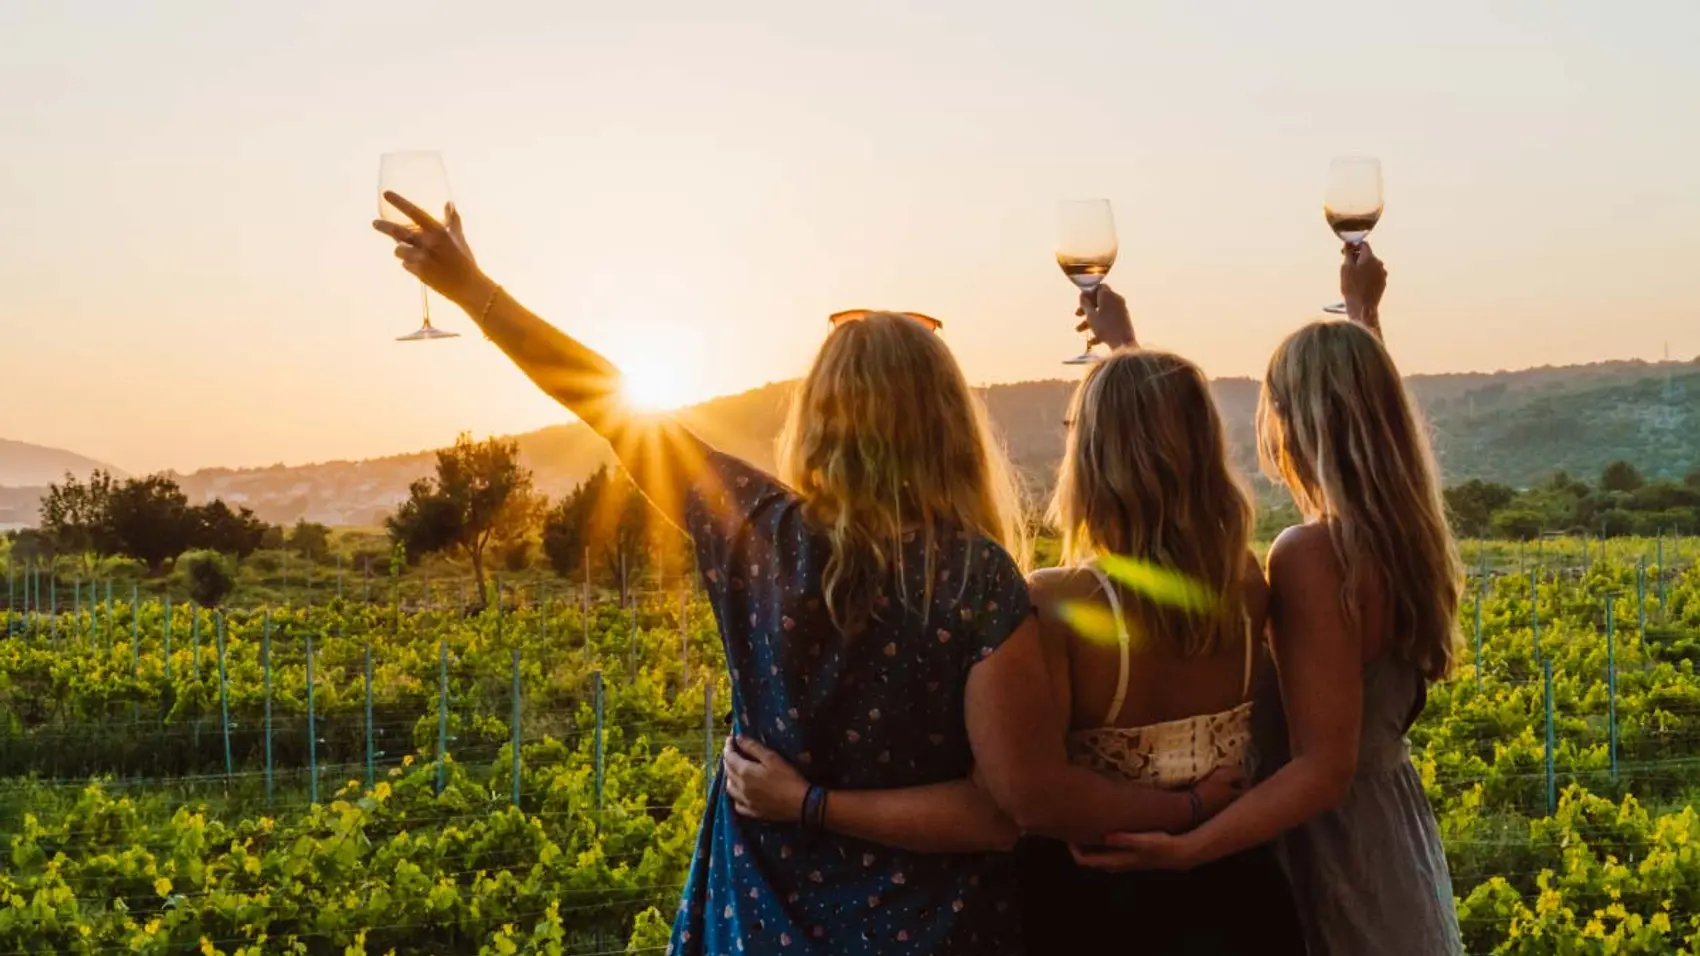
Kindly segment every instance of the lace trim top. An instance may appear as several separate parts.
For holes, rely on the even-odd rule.
[[[1131,641],[1118,592],[1101,569],[1091,568],[1112,607],[1121,657],[1116,691],[1106,712],[1103,726],[1074,731],[1069,734],[1069,752],[1073,762],[1105,774],[1156,786],[1171,787],[1190,785],[1218,767],[1246,766],[1251,749],[1251,704],[1249,700],[1254,636],[1246,620],[1246,651],[1241,703],[1229,710],[1136,727],[1114,727],[1125,700],[1131,662]]]

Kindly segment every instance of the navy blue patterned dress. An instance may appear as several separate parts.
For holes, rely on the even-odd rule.
[[[964,723],[964,688],[971,667],[1005,641],[1031,609],[1024,580],[1008,553],[987,538],[946,527],[935,534],[932,601],[925,604],[925,535],[916,534],[904,544],[901,566],[876,600],[879,616],[862,635],[845,640],[829,620],[819,585],[831,548],[804,524],[799,498],[774,478],[737,459],[710,452],[688,491],[684,509],[705,587],[717,615],[731,677],[735,728],[774,749],[814,783],[831,788],[901,788],[964,778],[973,763]],[[737,816],[717,774],[668,950],[669,956],[740,954],[998,954],[1019,952],[1011,863],[1005,854],[915,854],[828,833],[806,840],[796,824],[753,821]]]

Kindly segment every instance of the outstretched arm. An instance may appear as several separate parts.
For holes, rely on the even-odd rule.
[[[1125,830],[1182,831],[1221,809],[1237,796],[1238,776],[1218,771],[1205,778],[1189,792],[1163,790],[1130,782],[1109,779],[1068,760],[1065,745],[1067,721],[1046,681],[1034,679],[1046,668],[1038,620],[1031,616],[994,652],[971,668],[966,688],[966,724],[977,768],[991,797],[1023,831],[1081,843],[1099,843],[1106,833]]]
[[[465,237],[458,210],[446,209],[446,224],[394,192],[384,198],[414,221],[413,227],[375,220],[373,227],[396,241],[395,253],[406,270],[467,312],[483,331],[538,386],[609,442],[636,483],[674,523],[682,526],[683,489],[707,455],[707,446],[677,423],[635,416],[624,401],[620,371],[608,359],[525,308],[479,269]]]
[[[1012,848],[1019,834],[1013,823],[974,782],[965,779],[930,785],[884,790],[832,790],[827,798],[824,825],[830,831],[875,843],[921,853],[956,853],[1002,851]],[[728,741],[723,752],[727,792],[740,815],[776,822],[799,822],[809,783],[778,754],[748,737]]]

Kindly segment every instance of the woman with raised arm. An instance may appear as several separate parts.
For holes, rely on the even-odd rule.
[[[1281,533],[1270,550],[1271,640],[1279,676],[1259,692],[1257,741],[1264,779],[1225,813],[1190,833],[1117,835],[1107,841],[1116,849],[1079,855],[1105,868],[1143,867],[1190,868],[1278,837],[1312,954],[1444,956],[1463,952],[1450,878],[1434,817],[1404,737],[1424,707],[1428,683],[1445,678],[1453,667],[1462,569],[1447,521],[1425,429],[1380,338],[1379,303],[1387,274],[1367,245],[1347,248],[1341,280],[1352,322],[1319,322],[1296,331],[1273,353],[1263,385],[1258,418],[1260,457],[1267,471],[1290,490],[1306,521]]]
[[[1220,768],[1238,768],[1247,761],[1251,732],[1251,687],[1261,652],[1268,592],[1250,544],[1254,524],[1251,504],[1229,465],[1224,433],[1207,381],[1196,365],[1170,353],[1137,349],[1123,299],[1105,286],[1082,305],[1099,338],[1121,347],[1087,373],[1070,403],[1067,441],[1050,513],[1062,537],[1063,565],[1030,576],[1050,690],[1069,719],[1066,740],[1073,762],[1105,777],[1160,788],[1186,788]],[[1103,874],[1076,866],[1063,842],[1028,838],[1017,852],[1019,899],[1027,944],[1032,953],[1303,954],[1305,945],[1286,882],[1271,847],[1256,847],[1188,873]],[[969,831],[979,825],[970,803],[957,814],[916,811],[924,796],[908,790],[835,794],[825,825],[868,839],[919,849],[953,831]],[[794,815],[807,790],[791,768],[761,748],[728,754],[729,786],[740,812],[769,819]],[[933,803],[943,804],[961,794],[934,793]]]
[[[531,379],[608,440],[640,488],[693,539],[703,585],[716,613],[731,679],[735,733],[803,768],[813,786],[783,822],[739,818],[717,776],[672,934],[671,953],[998,954],[1020,949],[1008,856],[1017,828],[1087,842],[1115,830],[1183,830],[1233,798],[1232,782],[1217,778],[1189,791],[1166,792],[1107,780],[1068,763],[1062,744],[1063,720],[1043,683],[1041,638],[1016,558],[1025,549],[1009,469],[978,402],[930,318],[907,313],[840,312],[795,397],[779,450],[785,482],[711,448],[672,420],[633,416],[622,401],[619,372],[609,361],[523,308],[477,268],[452,208],[444,224],[398,195],[386,195],[417,224],[412,228],[377,222],[407,269],[463,309]],[[973,813],[973,826],[939,829],[922,854],[829,832],[841,796],[862,788],[919,788],[912,803],[924,814],[941,793]],[[973,771],[996,806],[967,779]]]

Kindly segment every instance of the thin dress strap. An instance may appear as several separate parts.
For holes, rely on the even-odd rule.
[[[1244,628],[1245,658],[1242,691],[1242,702],[1249,699],[1251,690],[1255,636],[1253,632],[1252,622],[1249,614],[1242,606],[1241,613]]]
[[[1119,647],[1120,659],[1116,690],[1108,708],[1104,722],[1106,726],[1113,726],[1123,706],[1129,680],[1131,639],[1123,614],[1123,610],[1119,594],[1105,572],[1095,566],[1089,569],[1097,579],[1109,602],[1115,622]]]

